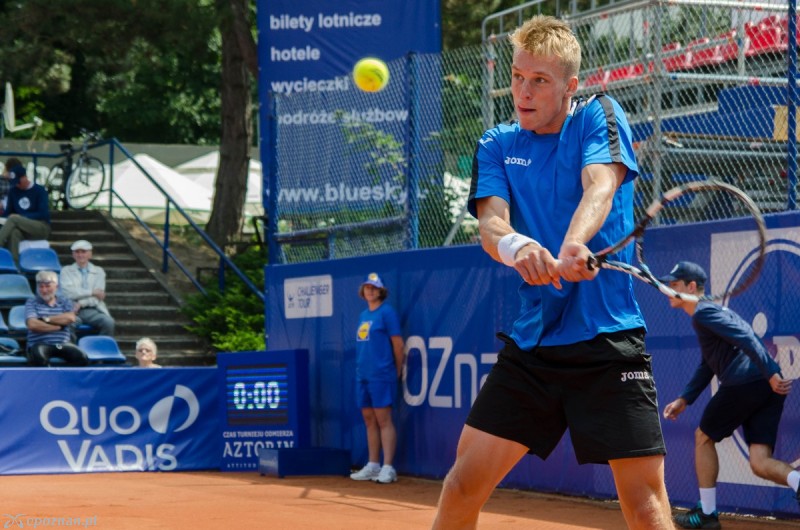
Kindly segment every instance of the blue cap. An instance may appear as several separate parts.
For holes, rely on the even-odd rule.
[[[10,179],[10,183],[12,187],[17,185],[20,180],[22,176],[26,175],[25,167],[21,165],[18,165],[8,170]]]
[[[384,284],[378,274],[373,272],[374,273],[369,273],[365,279],[361,284],[364,285],[368,284],[380,289],[384,288]]]
[[[708,278],[706,273],[702,267],[695,263],[687,261],[680,261],[672,269],[669,274],[659,279],[661,282],[682,281],[688,283],[693,281],[700,286],[704,285],[707,281]]]

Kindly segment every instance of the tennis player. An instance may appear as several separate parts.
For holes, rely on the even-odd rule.
[[[509,333],[497,335],[505,343],[468,416],[458,444],[456,460],[444,481],[434,528],[476,528],[480,510],[496,486],[527,452],[547,459],[568,427],[578,462],[610,464],[627,526],[637,529],[674,529],[664,482],[664,445],[650,359],[644,348],[645,323],[634,297],[631,276],[623,274],[599,274],[586,267],[591,248],[597,252],[633,230],[633,182],[638,173],[629,126],[620,105],[607,95],[576,101],[581,46],[567,24],[549,16],[535,16],[512,33],[511,91],[518,121],[488,129],[476,145],[469,203],[470,213],[479,219],[482,246],[492,258],[516,270],[521,275],[521,312]],[[632,248],[621,251],[615,259],[631,262]]]
[[[720,386],[705,408],[698,428],[695,433],[695,465],[701,502],[687,513],[675,515],[675,521],[681,528],[710,529],[721,529],[716,506],[716,485],[719,469],[719,463],[715,445],[731,435],[739,426],[743,427],[744,438],[749,447],[750,467],[757,476],[791,488],[800,503],[800,473],[788,464],[772,458],[786,395],[790,392],[792,381],[783,378],[778,364],[773,360],[751,327],[734,311],[711,302],[698,302],[670,298],[670,306],[683,310],[689,315],[701,349],[702,359],[693,376],[679,397],[664,408],[664,418],[674,420],[697,399],[710,382],[713,376],[717,376]],[[698,295],[703,295],[707,277],[702,267],[692,262],[682,261],[675,265],[669,275],[661,279],[677,292]]]

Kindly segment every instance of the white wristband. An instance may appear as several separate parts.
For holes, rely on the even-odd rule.
[[[515,258],[518,251],[524,246],[531,243],[538,244],[538,242],[533,239],[518,233],[511,233],[502,237],[498,243],[497,247],[498,253],[503,263],[508,266],[513,267],[515,263]]]

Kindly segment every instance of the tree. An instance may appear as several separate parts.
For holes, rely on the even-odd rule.
[[[54,129],[53,136],[64,139],[73,138],[81,128],[97,130],[125,141],[217,144],[219,140],[218,109],[219,51],[215,38],[218,21],[212,0],[127,0],[20,0],[15,2],[0,2],[0,13],[4,21],[4,29],[0,34],[0,80],[12,82],[18,90],[19,119],[25,119],[33,111]]]
[[[246,193],[246,186],[250,159],[249,154],[253,136],[252,123],[252,87],[251,76],[257,76],[257,56],[256,47],[252,34],[249,4],[248,0],[217,0],[222,41],[221,135],[220,157],[211,216],[206,227],[207,234],[219,245],[224,245],[231,241],[240,233]]]

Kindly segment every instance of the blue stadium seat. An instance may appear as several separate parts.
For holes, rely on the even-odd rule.
[[[6,328],[7,333],[12,336],[27,336],[27,327],[25,317],[25,305],[17,305],[10,308],[8,316],[8,322]]]
[[[78,347],[82,349],[88,356],[90,365],[123,365],[127,363],[127,359],[120,349],[117,343],[113,337],[102,335],[91,335],[82,337],[78,341]]]
[[[24,304],[26,300],[34,297],[29,280],[23,274],[0,274],[0,307],[7,308],[20,304]]]
[[[16,264],[10,251],[4,247],[0,247],[0,274],[19,274],[19,270]]]
[[[28,360],[24,352],[20,350],[20,345],[15,339],[8,337],[0,337],[0,368],[13,367],[28,366]]]
[[[98,329],[91,325],[86,323],[82,323],[75,327],[75,336],[79,339],[85,336],[92,335],[98,335]]]
[[[53,271],[57,273],[61,272],[61,265],[59,261],[58,256],[52,248],[29,248],[20,252],[19,257],[19,267],[21,272],[30,278],[35,277],[36,273],[43,270]]]

